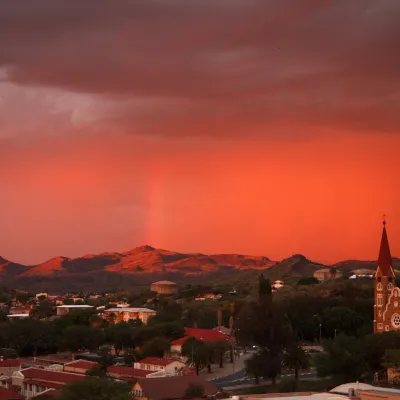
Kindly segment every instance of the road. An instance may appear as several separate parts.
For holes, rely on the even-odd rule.
[[[242,369],[238,371],[229,375],[212,380],[211,382],[215,384],[219,387],[228,387],[242,385],[250,385],[256,383],[253,377],[248,376],[245,369]],[[299,374],[299,378],[311,378],[316,377],[316,373],[314,372],[305,373]],[[267,379],[260,378],[260,384],[264,383],[265,384],[271,383],[271,381]],[[288,374],[280,376],[282,377],[290,376],[294,376],[294,374]]]

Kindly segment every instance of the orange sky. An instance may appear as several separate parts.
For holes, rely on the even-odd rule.
[[[376,259],[381,231],[381,214],[386,211],[388,218],[388,231],[393,254],[399,254],[400,239],[400,213],[397,206],[400,193],[395,184],[397,174],[396,157],[399,141],[396,135],[377,136],[373,135],[347,134],[327,136],[297,142],[275,141],[237,141],[221,142],[210,147],[209,142],[193,146],[187,143],[160,140],[155,143],[128,137],[100,141],[93,138],[48,142],[38,147],[22,146],[1,154],[0,178],[2,183],[0,215],[3,227],[0,234],[3,256],[18,261],[37,263],[55,255],[75,256],[105,251],[122,251],[145,243],[173,250],[200,252],[235,252],[267,256],[275,260],[300,252],[317,261],[332,262],[349,258]]]
[[[122,251],[145,244],[177,251],[214,253],[229,252],[265,255],[275,261],[299,252],[316,261],[331,263],[345,259],[376,259],[380,240],[382,213],[386,213],[392,254],[400,256],[400,194],[397,159],[400,146],[400,52],[400,2],[385,0],[320,1],[314,0],[166,0],[162,2],[91,0],[71,3],[59,0],[39,0],[29,3],[9,2],[0,9],[0,255],[11,260],[32,264],[59,255],[71,257],[106,251]]]

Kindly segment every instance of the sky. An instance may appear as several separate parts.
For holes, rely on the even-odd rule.
[[[87,0],[81,3],[68,0],[0,1],[0,256],[15,261],[34,264],[59,255],[73,257],[107,251],[124,251],[145,244],[174,251],[263,255],[277,261],[298,252],[318,262],[331,263],[347,259],[377,259],[383,214],[387,214],[387,228],[392,254],[400,257],[400,195],[398,158],[400,146],[400,2],[391,0],[199,0]]]

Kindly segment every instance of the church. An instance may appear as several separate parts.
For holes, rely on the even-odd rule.
[[[386,229],[386,222],[384,219],[383,224],[383,229],[379,254],[377,270],[375,276],[374,307],[374,333],[379,333],[387,331],[400,331],[400,289],[396,285],[396,276],[393,267],[392,261]]]

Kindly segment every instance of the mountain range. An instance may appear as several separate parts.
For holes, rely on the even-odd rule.
[[[298,254],[278,262],[262,256],[253,256],[234,254],[221,254],[207,255],[199,253],[180,253],[156,248],[146,245],[121,253],[103,253],[96,255],[88,255],[76,258],[56,257],[37,265],[24,265],[10,261],[0,257],[0,283],[24,289],[57,291],[66,290],[100,290],[112,287],[127,288],[133,285],[137,286],[148,285],[156,280],[167,279],[182,283],[204,283],[217,282],[230,284],[236,281],[240,282],[248,276],[256,277],[262,272],[272,280],[280,279],[285,280],[310,276],[318,269],[330,267],[334,267],[346,274],[355,269],[364,268],[374,270],[376,266],[376,261],[359,261],[355,260],[345,261],[329,266],[313,262],[302,255]],[[394,268],[400,268],[400,259],[394,259]]]

